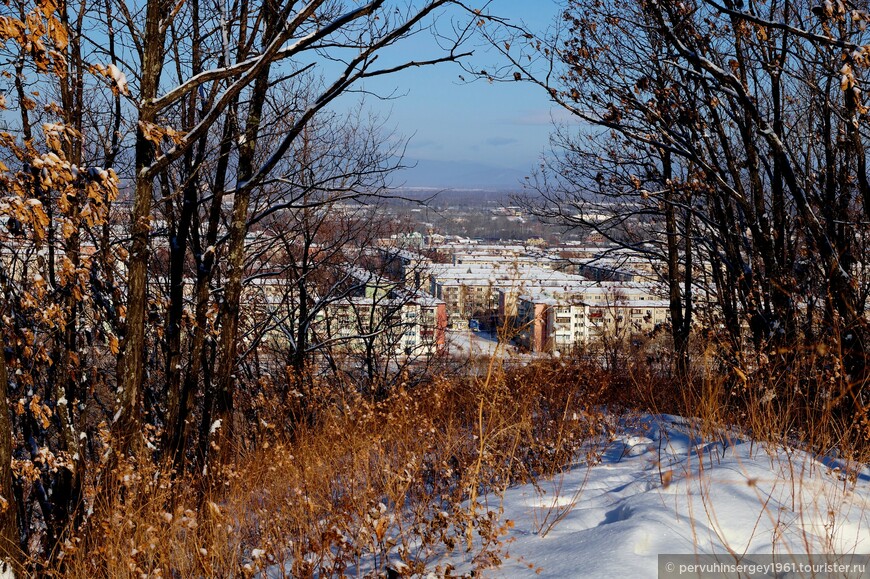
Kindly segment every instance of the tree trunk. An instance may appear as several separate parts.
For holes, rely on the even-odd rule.
[[[21,560],[22,553],[19,547],[19,540],[16,509],[16,502],[12,489],[12,428],[8,398],[9,383],[5,360],[5,350],[0,346],[0,557],[4,561],[17,567]]]
[[[687,376],[689,370],[688,347],[689,337],[685,329],[681,283],[682,277],[679,270],[680,252],[679,233],[677,223],[675,202],[673,189],[668,185],[668,191],[665,201],[665,207],[667,247],[667,273],[669,292],[669,301],[675,361],[675,374],[680,381]],[[672,167],[669,153],[664,153],[662,158],[663,172],[663,181],[667,184],[672,180]]]
[[[208,429],[209,435],[216,434],[215,438],[210,444],[209,475],[213,477],[219,472],[219,468],[231,455],[231,446],[233,439],[233,422],[236,356],[244,264],[248,209],[251,195],[251,188],[244,186],[253,174],[257,140],[259,132],[262,112],[269,86],[270,66],[266,65],[255,81],[250,100],[243,142],[239,148],[239,157],[232,215],[229,229],[227,278],[224,287],[224,297],[220,313],[221,329],[218,348],[218,368],[215,381],[214,402],[214,420]]]
[[[181,329],[184,310],[184,269],[194,216],[198,208],[201,177],[199,173],[205,156],[206,140],[204,135],[199,141],[195,157],[192,147],[185,155],[183,160],[185,183],[183,190],[182,203],[177,226],[172,227],[169,246],[170,256],[169,305],[166,333],[166,372],[168,397],[165,441],[171,441],[172,447],[163,449],[173,457],[180,435],[177,427],[179,414],[186,414],[182,407],[188,405],[189,391],[182,391],[182,334]],[[201,71],[199,20],[199,0],[191,0],[193,39],[192,70],[196,73]],[[198,94],[193,91],[186,104],[185,130],[190,130],[199,119],[197,102]]]
[[[118,371],[118,395],[120,402],[117,418],[112,426],[113,443],[116,456],[132,451],[138,446],[137,435],[140,431],[141,411],[139,404],[144,373],[146,311],[148,303],[147,281],[148,275],[151,210],[153,198],[153,179],[145,172],[155,159],[155,145],[147,139],[143,128],[157,119],[151,102],[156,98],[163,64],[165,31],[161,29],[163,17],[167,14],[163,0],[148,0],[146,11],[146,22],[143,59],[141,69],[139,122],[136,133],[135,156],[136,181],[134,202],[131,218],[131,248],[128,266],[128,297],[124,338]]]

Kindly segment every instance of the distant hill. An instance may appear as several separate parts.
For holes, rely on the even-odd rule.
[[[497,167],[471,161],[440,161],[405,159],[404,164],[410,167],[395,174],[395,182],[409,188],[466,189],[517,190],[521,187],[527,172],[520,169]]]
[[[437,205],[465,205],[480,206],[493,205],[500,206],[510,201],[512,195],[516,193],[518,189],[502,189],[463,188],[455,187],[451,188],[421,187],[400,187],[395,190],[396,197],[407,200],[416,201],[437,202]]]

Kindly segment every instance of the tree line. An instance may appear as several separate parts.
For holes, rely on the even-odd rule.
[[[485,35],[503,59],[492,69],[474,72],[492,81],[536,83],[573,120],[557,127],[552,148],[531,186],[535,195],[525,200],[535,213],[552,222],[595,231],[618,245],[648,256],[657,265],[669,296],[677,373],[685,374],[690,366],[690,337],[714,339],[722,364],[740,374],[774,357],[786,368],[809,352],[837,352],[828,363],[839,368],[834,396],[859,417],[866,406],[868,336],[865,312],[868,288],[866,249],[870,207],[866,152],[867,108],[862,91],[867,81],[869,15],[865,7],[844,1],[764,0],[572,0],[565,3],[558,23],[546,34],[492,16]]]
[[[102,504],[97,488],[114,489],[113,480],[129,460],[170,460],[179,473],[201,472],[203,496],[220,481],[222,469],[242,442],[246,405],[271,371],[284,396],[309,396],[303,377],[314,353],[329,351],[332,341],[312,338],[311,325],[327,306],[359,291],[360,281],[347,275],[348,266],[369,259],[361,249],[389,231],[373,222],[369,209],[388,191],[389,173],[400,165],[402,143],[362,108],[332,105],[365,92],[364,81],[406,69],[454,61],[468,55],[461,48],[473,24],[465,7],[453,0],[348,2],[336,0],[228,2],[13,0],[0,9],[3,129],[0,135],[0,342],[0,549],[5,560],[20,565],[25,555],[52,561],[70,528],[87,524],[87,511]],[[438,53],[423,58],[397,57],[409,37],[429,33],[441,18]],[[255,317],[244,288],[267,277],[283,288]],[[280,349],[264,335],[283,335]]]

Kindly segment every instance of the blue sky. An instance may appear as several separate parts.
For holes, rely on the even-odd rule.
[[[534,168],[547,145],[552,128],[551,116],[560,112],[553,110],[543,89],[522,83],[462,82],[458,76],[464,73],[457,64],[447,63],[439,66],[408,70],[369,82],[364,87],[381,95],[395,93],[403,96],[389,100],[367,98],[366,103],[373,110],[389,117],[388,125],[410,139],[406,154],[408,159],[419,163],[418,168],[407,171],[397,179],[411,186],[463,186],[463,179],[468,178],[467,186],[483,186],[491,173],[494,186],[515,183]],[[534,30],[545,30],[559,12],[554,0],[494,0],[490,5],[490,12],[518,22],[523,21]],[[402,43],[402,58],[418,59],[438,53],[430,34],[421,34]],[[476,53],[466,62],[476,70],[489,67],[498,57],[475,39],[467,46]],[[445,26],[443,18],[439,26]]]

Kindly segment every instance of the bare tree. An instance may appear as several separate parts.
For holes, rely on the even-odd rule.
[[[255,12],[242,4],[237,22],[243,45],[259,45],[259,51],[240,50],[234,65],[224,55],[222,65],[194,74],[158,96],[158,81],[165,58],[163,48],[169,24],[177,17],[168,4],[156,0],[147,4],[141,56],[138,121],[135,205],[132,213],[133,239],[129,264],[127,322],[119,384],[122,406],[116,429],[121,450],[129,445],[122,433],[136,432],[143,369],[145,328],[148,226],[154,180],[184,156],[245,91],[249,90],[244,127],[240,127],[235,184],[231,191],[234,203],[227,242],[228,265],[221,305],[217,371],[214,377],[215,416],[207,416],[221,440],[231,436],[233,372],[236,361],[237,318],[243,273],[244,245],[251,194],[269,178],[315,115],[359,80],[414,66],[452,60],[460,56],[451,48],[443,56],[424,62],[406,62],[386,69],[374,66],[376,53],[418,30],[427,17],[451,2],[440,0],[428,3],[420,8],[394,11],[395,7],[378,0],[346,11],[340,2],[313,1],[300,8],[292,3],[282,6],[267,4]],[[270,74],[279,61],[291,71],[306,67],[304,54],[316,50],[327,50],[347,59],[317,93],[307,97],[300,111],[292,113],[293,123],[272,150],[264,153],[257,148],[265,102],[273,82]],[[156,123],[157,115],[208,86],[218,93],[194,127],[184,135],[176,135],[167,148],[158,148],[159,141],[176,134]],[[230,49],[225,40],[223,55]],[[215,447],[226,448],[227,444],[216,443]],[[223,182],[216,187],[225,191]]]
[[[704,290],[716,296],[733,361],[742,354],[742,325],[749,325],[758,353],[773,343],[783,352],[818,336],[816,304],[822,304],[821,332],[842,344],[849,375],[846,386],[856,394],[866,375],[864,305],[867,283],[856,250],[868,204],[864,156],[864,109],[860,94],[866,61],[859,47],[865,44],[867,13],[839,4],[818,6],[802,2],[736,3],[707,0],[685,3],[633,0],[598,3],[566,2],[561,29],[546,38],[494,18],[488,37],[507,60],[504,68],[486,75],[497,79],[535,82],[583,124],[580,132],[556,135],[558,156],[548,169],[550,181],[541,184],[547,201],[537,207],[540,214],[562,223],[595,228],[620,244],[650,255],[659,262],[670,285],[675,348],[683,360],[692,317],[693,285],[709,282]],[[593,212],[610,216],[603,221],[588,218]]]
[[[337,161],[350,150],[339,142],[321,144],[322,158],[301,159],[302,143],[324,137],[315,127],[339,96],[354,91],[363,80],[413,67],[457,60],[469,25],[458,20],[438,54],[421,60],[400,59],[384,65],[378,55],[416,34],[424,34],[450,6],[466,12],[455,0],[434,0],[420,4],[378,0],[362,3],[325,0],[207,5],[151,0],[141,4],[20,0],[5,7],[0,15],[0,53],[5,81],[1,106],[10,106],[0,140],[0,312],[3,316],[2,416],[12,419],[8,427],[0,425],[0,464],[14,464],[14,474],[0,468],[0,494],[15,507],[3,510],[3,545],[27,544],[53,556],[57,540],[83,509],[84,485],[104,483],[131,453],[145,460],[156,442],[158,458],[169,453],[182,468],[199,420],[201,460],[209,448],[231,450],[238,363],[242,292],[251,275],[248,236],[285,211],[314,217],[330,201],[375,193],[392,162],[374,134],[366,136],[365,155],[327,175],[326,158]],[[111,424],[111,449],[103,448],[98,432],[101,421]],[[371,180],[352,165],[369,161]],[[142,434],[163,431],[163,444]],[[98,462],[103,455],[112,458],[108,469]],[[30,524],[37,515],[46,528]]]

